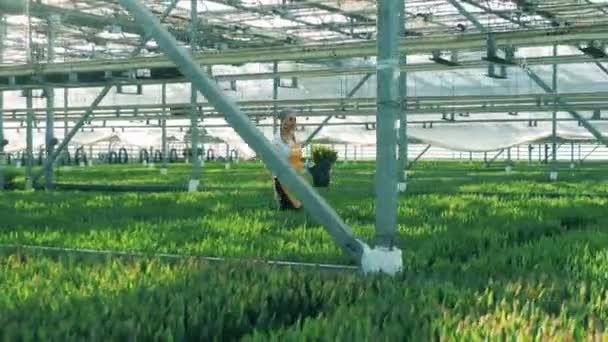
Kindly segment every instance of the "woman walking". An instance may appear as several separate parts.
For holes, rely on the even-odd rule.
[[[296,116],[294,112],[290,110],[284,110],[279,113],[280,129],[274,136],[273,143],[283,157],[288,160],[290,165],[299,171],[305,170],[302,161],[302,146],[296,142],[295,134],[296,124]],[[302,204],[280,181],[274,174],[273,177],[273,186],[275,194],[275,198],[278,200],[280,209],[285,210],[289,209],[296,210],[301,208]]]

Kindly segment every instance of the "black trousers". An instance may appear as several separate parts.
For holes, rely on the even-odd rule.
[[[279,206],[281,210],[296,209],[297,209],[294,205],[294,204],[286,193],[281,185],[281,184],[277,177],[273,177],[274,189],[277,194],[279,202]]]

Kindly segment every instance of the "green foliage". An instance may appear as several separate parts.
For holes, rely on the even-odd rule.
[[[318,165],[327,160],[330,164],[334,164],[337,160],[337,152],[333,149],[329,147],[322,145],[316,145],[312,147],[312,157],[314,165]]]
[[[231,262],[214,264],[188,259],[169,262],[152,257],[126,258],[44,254],[0,247],[0,340],[80,341],[85,340],[297,341],[560,340],[602,340],[608,333],[608,230],[606,186],[590,169],[564,174],[559,183],[543,182],[539,171],[525,169],[511,176],[454,163],[430,164],[419,163],[410,184],[419,194],[399,197],[399,243],[403,251],[405,271],[394,279],[382,276],[364,277],[355,273],[269,267],[260,264]],[[274,211],[268,173],[260,164],[242,163],[229,170],[209,165],[204,168],[203,183],[226,189],[195,193],[169,193],[7,192],[0,194],[0,244],[19,244],[161,253],[350,264],[325,231],[304,212],[288,213]],[[358,235],[370,242],[374,232],[373,163],[352,163],[333,173],[341,191],[320,191]],[[180,182],[188,177],[188,167],[172,166],[167,177],[157,176],[157,171],[133,166],[101,166],[58,172],[58,181],[87,182],[93,179],[106,183]],[[530,192],[544,191],[573,195],[560,198],[529,196]],[[497,191],[503,195],[463,194],[463,192]],[[605,197],[583,197],[574,195],[591,192]]]
[[[4,171],[4,188],[7,189],[13,189],[17,187],[17,181],[20,175],[15,169],[9,168]]]

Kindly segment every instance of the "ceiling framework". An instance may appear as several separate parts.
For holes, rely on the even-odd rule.
[[[375,73],[377,3],[372,0],[206,0],[200,2],[196,31],[201,37],[197,42],[195,60],[202,65],[220,65],[241,66],[251,63],[289,62],[292,67],[278,72],[243,72],[214,74],[216,81],[258,80],[280,78],[332,77]],[[514,53],[507,66],[596,63],[604,71],[604,63],[608,61],[605,45],[608,34],[608,4],[604,2],[565,0],[514,0],[508,1],[462,0],[458,3],[482,25],[475,25],[448,0],[406,1],[406,22],[405,35],[400,42],[400,52],[409,56],[423,57],[399,66],[405,72],[473,70],[484,69],[496,61],[485,59],[490,36],[498,51],[512,49]],[[143,84],[180,83],[187,80],[160,51],[154,41],[146,42],[142,30],[115,0],[72,0],[20,1],[0,0],[0,13],[8,17],[8,38],[4,44],[3,62],[0,66],[0,91],[54,87],[61,88],[98,87],[110,84]],[[145,4],[159,17],[165,12],[164,26],[185,47],[189,49],[192,29],[190,0],[144,0]],[[539,110],[554,110],[553,105],[540,108],[533,103],[520,104],[519,100],[485,97],[489,99],[483,108],[476,103],[464,103],[461,111],[472,113],[485,112]],[[55,35],[56,60],[48,63],[45,50],[48,34],[48,19],[52,16],[58,18],[61,25]],[[407,102],[408,113],[450,113],[448,102],[458,103],[456,96],[436,99],[436,108],[416,107]],[[348,109],[348,116],[373,111],[374,99],[354,99],[358,110]],[[308,106],[318,113],[326,113],[336,104],[321,100],[312,105],[283,102],[280,105]],[[552,56],[548,48],[554,44],[580,47],[575,53]],[[580,110],[604,109],[602,103],[595,100],[576,104]],[[257,115],[273,104],[265,104],[258,107],[244,107],[250,115]],[[547,52],[526,55],[525,48],[546,48]],[[16,111],[5,112],[8,120],[17,120]],[[483,86],[480,80],[470,78],[472,85]],[[132,52],[138,47],[143,47],[137,57]],[[28,51],[33,55],[32,62],[27,62]],[[355,60],[355,67],[342,63]],[[32,43],[28,45],[28,32],[32,35]],[[167,13],[167,7],[172,5],[176,7]],[[144,113],[147,106],[139,106]]]

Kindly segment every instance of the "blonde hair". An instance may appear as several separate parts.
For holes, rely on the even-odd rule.
[[[287,119],[291,116],[295,116],[297,114],[291,109],[287,108],[282,110],[278,112],[277,117],[279,119],[281,130],[284,126],[284,124]],[[294,142],[296,141],[294,132],[291,132],[291,137],[290,137]]]

